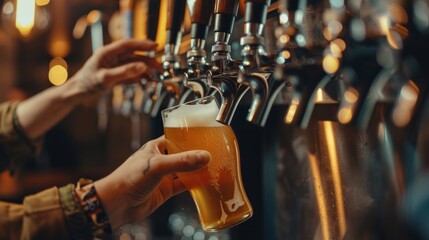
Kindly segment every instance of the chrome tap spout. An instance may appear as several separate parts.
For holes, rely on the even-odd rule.
[[[219,112],[217,116],[216,120],[222,123],[229,125],[240,101],[249,88],[248,86],[237,81],[237,72],[235,71],[226,72],[221,74],[213,75],[210,70],[207,75],[207,80],[210,86],[216,90],[220,94],[221,98],[221,104]]]

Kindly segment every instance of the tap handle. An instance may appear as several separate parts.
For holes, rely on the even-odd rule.
[[[180,41],[181,33],[181,28],[183,23],[184,17],[185,12],[186,2],[185,0],[169,0],[168,2],[167,15],[167,26],[166,24],[167,36],[166,42],[167,44],[176,45],[174,46],[179,45]]]
[[[238,0],[216,0],[215,3],[215,8],[214,13],[217,14],[227,14],[231,15],[236,16],[238,12],[239,2]]]
[[[217,42],[219,41],[227,43],[228,41],[234,25],[235,19],[237,15],[239,6],[239,0],[216,0],[215,3],[215,11],[214,9],[215,19],[214,29],[215,35],[215,41]]]
[[[133,24],[132,20],[133,18],[132,7],[133,1],[129,0],[122,0],[118,3],[120,3],[120,13],[122,17],[123,24],[123,28],[122,37],[125,38],[132,38],[133,32]]]
[[[285,13],[289,11],[295,12],[298,8],[298,4],[299,0],[282,0],[280,4],[280,11],[283,13]]]
[[[191,17],[192,24],[191,33],[191,38],[196,39],[207,39],[207,34],[209,30],[210,23],[212,19],[214,7],[214,0],[188,0],[188,6]]]
[[[266,19],[267,12],[268,6],[269,6],[271,1],[269,0],[246,0],[245,3],[246,3],[245,14],[245,23],[253,23],[264,24]]]

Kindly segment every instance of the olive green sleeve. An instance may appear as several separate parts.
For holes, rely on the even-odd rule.
[[[6,102],[0,104],[0,172],[8,169],[12,171],[19,167],[24,161],[40,153],[43,143],[43,138],[33,139],[29,139],[20,126],[16,111],[19,102]]]
[[[0,202],[0,230],[0,240],[7,239],[30,239],[34,240],[43,239],[70,239],[66,223],[63,209],[58,188],[54,187],[33,195],[27,196],[22,205],[3,202]]]
[[[23,204],[8,203],[0,201],[0,240],[19,239],[65,239],[81,240],[104,239],[112,239],[110,235],[99,236],[91,229],[91,225],[88,222],[88,218],[78,200],[75,191],[75,184],[70,184],[60,188],[54,187],[32,195],[25,197]]]

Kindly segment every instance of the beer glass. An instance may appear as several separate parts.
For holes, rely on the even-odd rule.
[[[219,110],[217,102],[214,96],[209,96],[163,110],[162,113],[166,143],[168,153],[176,153],[188,150],[206,150],[210,152],[212,159],[208,165],[196,171],[187,173],[176,173],[187,188],[191,195],[196,205],[202,227],[206,231],[215,231],[236,225],[246,220],[252,216],[253,210],[244,189],[241,177],[239,147],[234,133],[231,127],[217,122],[215,119]]]

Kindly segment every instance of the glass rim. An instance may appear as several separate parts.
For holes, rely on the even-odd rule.
[[[213,95],[209,95],[196,99],[183,103],[173,106],[166,108],[162,110],[161,111],[161,115],[164,116],[164,113],[173,111],[174,110],[180,107],[185,105],[189,105],[195,103],[203,102],[205,100],[214,99],[216,102],[216,97]]]

